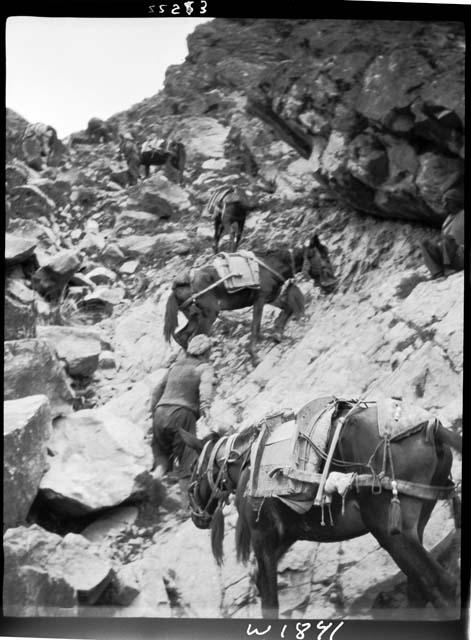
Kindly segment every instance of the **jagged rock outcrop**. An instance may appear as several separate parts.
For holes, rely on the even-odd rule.
[[[49,325],[38,327],[38,336],[42,339],[47,340],[56,351],[59,358],[65,361],[66,369],[67,373],[73,377],[86,377],[92,375],[98,366],[99,356],[101,349],[101,344],[96,332],[92,329]]]
[[[4,406],[4,436],[3,440],[4,454],[4,460],[3,483],[4,487],[3,516],[4,527],[14,527],[24,522],[36,495],[42,476],[47,469],[47,443],[52,432],[50,405],[45,395],[36,395],[15,400],[5,401]]]
[[[53,200],[47,196],[39,187],[32,183],[19,186],[13,188],[10,195],[11,211],[11,217],[20,217],[24,219],[37,219],[41,217],[48,219],[52,216],[55,211],[56,206]]]
[[[151,451],[145,443],[143,430],[127,419],[117,416],[104,408],[90,410],[86,409],[56,420],[53,436],[48,445],[53,454],[49,459],[50,468],[43,477],[40,486],[40,494],[55,511],[74,516],[80,516],[102,509],[116,506],[127,500],[144,495],[148,481],[148,470],[151,466]]]
[[[74,396],[64,371],[53,349],[46,341],[38,339],[7,340],[4,345],[4,400],[15,400],[29,396],[40,394],[48,397],[53,418],[72,411],[71,405]]]
[[[80,604],[94,604],[113,577],[111,563],[105,559],[100,558],[93,544],[81,536],[71,533],[64,537],[48,532],[36,525],[8,530],[4,537],[4,612],[9,616],[60,615],[75,615]]]
[[[81,261],[77,251],[73,250],[64,250],[52,256],[47,258],[33,275],[32,283],[35,290],[45,297],[51,299],[57,299],[72,276],[79,268]]]
[[[309,158],[314,175],[344,201],[359,210],[388,218],[419,220],[438,226],[447,213],[443,195],[452,188],[457,189],[457,209],[463,204],[464,36],[460,23],[389,22],[386,28],[383,22],[344,20],[283,20],[261,21],[220,19],[201,26],[188,38],[189,56],[184,64],[168,69],[164,95],[159,104],[161,112],[189,116],[187,122],[204,113],[221,122],[231,110],[219,100],[208,106],[199,94],[222,90],[224,97],[246,95],[249,114],[266,122],[277,137],[283,139],[304,158]]]

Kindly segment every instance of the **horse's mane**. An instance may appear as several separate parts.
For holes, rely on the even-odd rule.
[[[238,450],[242,449],[244,445],[250,446],[258,435],[260,431],[260,425],[250,425],[237,434],[235,441],[236,446]]]

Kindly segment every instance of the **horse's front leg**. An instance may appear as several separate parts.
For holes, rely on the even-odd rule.
[[[258,358],[256,354],[256,345],[258,340],[260,336],[260,330],[264,304],[264,298],[258,297],[255,301],[253,305],[253,311],[251,333],[250,341],[249,346],[249,352],[251,356],[254,366],[258,365]]]
[[[217,254],[220,240],[222,233],[222,226],[220,218],[217,214],[214,220],[214,253]]]
[[[237,226],[237,232],[235,242],[235,251],[237,251],[239,245],[241,240],[242,235],[244,228],[244,221],[240,221]]]
[[[145,177],[146,179],[149,178],[150,172],[150,165],[146,164],[145,167]]]
[[[231,252],[235,252],[237,248],[237,244],[236,235],[237,234],[236,227],[237,223],[232,223],[230,226],[230,250]]]
[[[277,558],[276,550],[271,548],[270,544],[263,534],[257,532],[257,534],[253,534],[252,542],[257,564],[257,575],[256,582],[261,600],[262,617],[266,618],[278,618],[279,612],[277,575]]]
[[[273,306],[280,308],[281,310],[274,323],[275,333],[273,338],[276,343],[280,343],[282,341],[284,330],[289,319],[293,313],[291,309],[279,304],[276,304],[276,302],[272,302]]]
[[[192,337],[198,333],[199,325],[199,319],[200,313],[198,310],[190,312],[187,310],[185,310],[185,315],[188,320],[187,324],[181,329],[177,332],[173,336],[176,342],[185,350],[186,350],[189,341]]]

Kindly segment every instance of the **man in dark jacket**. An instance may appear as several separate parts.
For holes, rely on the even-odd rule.
[[[177,461],[181,480],[190,477],[191,452],[182,440],[179,428],[196,435],[196,423],[200,416],[207,416],[214,393],[214,370],[208,360],[212,341],[205,335],[197,335],[189,343],[185,357],[174,364],[154,391],[151,403],[153,414],[153,439],[152,446],[154,457],[154,469],[153,476],[157,478],[162,477]]]
[[[128,185],[136,185],[140,177],[139,171],[140,161],[140,155],[138,147],[132,135],[128,132],[121,135],[121,140],[119,150],[118,159],[120,160],[124,157],[128,166]]]

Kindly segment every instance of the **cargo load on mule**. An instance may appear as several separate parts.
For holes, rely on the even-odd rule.
[[[260,281],[259,264],[253,252],[242,250],[236,253],[219,253],[213,260],[213,264],[218,274],[219,278],[223,281],[227,291],[231,293],[245,288],[260,289]]]
[[[358,401],[341,399],[331,396],[316,398],[303,406],[295,415],[293,411],[286,410],[268,415],[261,423],[259,436],[252,445],[250,461],[250,480],[246,489],[246,495],[255,498],[277,497],[299,513],[308,511],[316,501],[320,504],[330,504],[332,492],[337,491],[345,499],[346,491],[359,485],[390,489],[394,486],[413,492],[413,487],[397,480],[392,469],[392,477],[380,473],[362,474],[332,471],[324,464],[328,455],[328,443],[332,443],[333,435],[339,416],[339,410],[344,407],[356,408]],[[359,406],[370,407],[376,410],[376,419],[378,435],[384,443],[384,456],[388,456],[390,443],[406,438],[419,430],[427,422],[426,437],[430,439],[436,420],[424,409],[418,406],[407,404],[396,398],[386,398],[373,402],[361,402]],[[423,488],[415,488],[420,495],[434,495]],[[325,483],[320,487],[324,474]],[[388,460],[384,459],[383,468]]]

